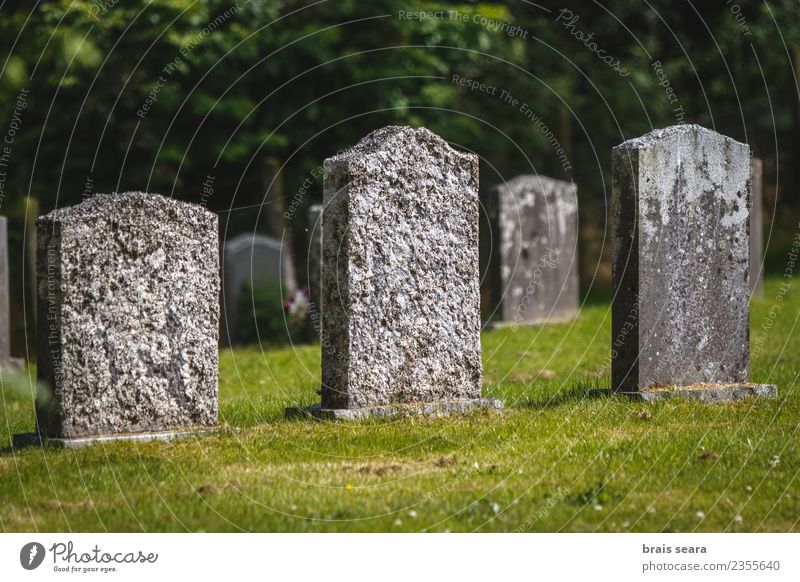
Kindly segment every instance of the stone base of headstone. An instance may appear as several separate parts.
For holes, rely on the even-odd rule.
[[[319,403],[310,406],[292,407],[286,408],[286,418],[312,418],[322,420],[359,420],[416,416],[439,417],[483,408],[492,411],[501,411],[504,406],[504,401],[496,398],[481,398],[479,399],[470,399],[409,404],[390,405],[356,409],[323,409]]]
[[[676,398],[691,399],[706,404],[737,401],[750,397],[777,397],[777,386],[772,384],[754,384],[704,384],[693,386],[651,389],[634,392],[617,392],[633,399],[651,403]]]
[[[165,441],[213,434],[219,431],[215,428],[205,427],[191,430],[134,433],[65,438],[44,437],[37,433],[23,433],[12,435],[12,448],[17,449],[34,446],[40,447],[44,445],[59,448],[80,448],[96,444],[126,441],[146,442],[158,440]]]

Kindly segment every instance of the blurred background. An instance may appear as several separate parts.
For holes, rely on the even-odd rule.
[[[481,156],[481,190],[525,172],[576,182],[580,209],[580,268],[582,297],[606,299],[610,296],[610,244],[608,214],[611,191],[610,148],[653,129],[682,122],[697,123],[747,143],[764,163],[764,233],[767,271],[778,269],[797,227],[800,139],[800,4],[795,0],[549,2],[443,2],[327,0],[317,1],[66,0],[35,3],[8,0],[0,4],[0,140],[0,214],[8,217],[11,300],[11,354],[30,357],[36,350],[32,329],[33,220],[54,208],[72,205],[95,193],[134,190],[157,192],[202,205],[219,214],[222,240],[258,235],[283,244],[282,286],[266,284],[246,294],[241,308],[257,315],[237,324],[235,343],[284,340],[295,294],[308,285],[309,206],[322,201],[322,161],[375,129],[390,124],[425,126],[460,148]],[[298,318],[295,340],[313,338]]]

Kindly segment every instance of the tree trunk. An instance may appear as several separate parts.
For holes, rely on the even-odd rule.
[[[24,246],[24,254],[23,258],[24,264],[24,274],[23,289],[25,305],[24,310],[27,317],[31,318],[26,322],[28,349],[28,353],[36,353],[36,340],[37,274],[36,260],[37,250],[36,221],[40,212],[39,200],[27,195],[26,200]]]
[[[282,173],[280,173],[280,161],[273,157],[266,157],[262,166],[262,179],[263,189],[266,193],[264,201],[265,205],[266,223],[268,234],[282,242],[282,263],[283,285],[290,297],[297,289],[297,282],[294,263],[293,242],[293,232],[291,219],[285,217],[285,193]]]
[[[792,45],[791,49],[792,55],[792,62],[795,84],[791,87],[794,93],[795,101],[796,143],[793,155],[800,153],[800,90],[797,88],[800,87],[800,45]],[[800,187],[800,164],[792,164],[794,170],[795,190]],[[776,197],[779,190],[779,188],[776,188]]]

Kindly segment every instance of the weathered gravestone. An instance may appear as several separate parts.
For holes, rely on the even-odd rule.
[[[748,291],[750,167],[748,146],[696,125],[680,125],[658,130],[613,148],[613,248],[612,389],[649,400],[676,395],[687,396],[708,402],[776,393],[775,386],[749,384],[749,308]]]
[[[8,245],[8,222],[5,216],[0,216],[0,373],[19,371],[25,364],[25,360],[11,357],[11,290],[9,284]],[[24,285],[20,281],[20,290],[24,292]]]
[[[372,132],[351,149],[325,161],[322,274],[322,304],[323,332],[330,344],[322,347],[322,403],[305,410],[323,418],[357,418],[409,413],[441,414],[480,406],[501,407],[501,401],[481,398],[482,373],[480,335],[478,243],[478,157],[452,149],[444,140],[426,129],[391,126]],[[303,409],[288,409],[290,415]]]
[[[38,374],[44,389],[36,396],[38,434],[66,447],[115,438],[165,438],[216,425],[218,410],[219,273],[217,216],[200,207],[152,194],[133,192],[116,194],[99,194],[76,206],[53,211],[37,220]],[[20,434],[17,443],[23,444],[31,438]]]
[[[563,321],[573,318],[577,314],[578,304],[577,231],[578,223],[576,188],[574,184],[537,175],[523,175],[494,187],[490,193],[490,216],[493,238],[490,277],[496,312],[496,319],[516,325]]]
[[[307,263],[308,267],[309,297],[313,305],[313,311],[319,313],[321,304],[320,284],[321,272],[322,232],[322,214],[323,206],[319,204],[315,204],[310,206],[308,214],[309,246]]]
[[[280,285],[282,273],[282,249],[280,241],[260,234],[244,233],[225,241],[223,248],[223,293],[224,303],[222,333],[224,345],[232,345],[239,341],[238,332],[244,317],[253,317],[253,314],[241,313],[242,297],[244,293],[250,293],[256,289]]]
[[[761,298],[764,294],[763,285],[763,217],[762,205],[763,187],[763,164],[761,159],[751,158],[751,194],[750,217],[750,294]]]
[[[0,216],[0,372],[6,372],[21,367],[22,361],[10,356],[10,338],[11,334],[10,317],[10,300],[9,277],[8,250],[7,221],[6,217]]]

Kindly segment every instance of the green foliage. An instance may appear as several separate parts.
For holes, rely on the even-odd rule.
[[[281,338],[286,338],[286,327],[283,308],[284,292],[279,284],[267,286],[260,286],[254,289],[246,283],[239,296],[239,319],[237,332],[243,343],[257,343],[261,341],[269,344],[276,343],[282,343]]]
[[[310,327],[304,318],[292,318],[286,313],[285,306],[288,297],[280,284],[268,285],[261,285],[254,288],[246,283],[239,296],[239,322],[237,326],[237,338],[241,344],[257,344],[263,346],[285,345],[294,342],[304,343],[310,340]]]
[[[445,2],[382,0],[375,2],[234,2],[230,0],[105,2],[60,0],[44,3],[31,13],[24,2],[4,7],[4,33],[0,41],[6,55],[0,79],[0,103],[6,116],[20,87],[31,89],[32,106],[15,146],[16,170],[9,180],[9,190],[36,191],[45,209],[78,201],[86,176],[94,177],[96,190],[146,188],[197,201],[203,177],[213,172],[219,192],[211,203],[216,210],[228,207],[235,194],[244,203],[260,200],[259,159],[268,154],[291,160],[284,172],[288,191],[296,191],[309,171],[332,153],[357,141],[370,130],[389,123],[425,125],[486,159],[486,182],[504,174],[534,170],[564,176],[548,141],[518,109],[498,97],[452,84],[454,74],[499,87],[530,106],[570,149],[574,170],[566,176],[577,180],[584,207],[604,205],[602,185],[608,186],[608,172],[600,172],[595,159],[623,139],[676,120],[650,64],[660,59],[689,121],[699,121],[752,143],[767,157],[778,133],[786,159],[795,157],[795,99],[785,44],[800,42],[800,11],[793,0],[764,3],[751,0],[738,1],[746,31],[726,4],[682,9],[664,0],[645,6],[618,0],[605,6],[577,3],[570,9],[581,19],[575,25],[623,63],[631,75],[623,79],[557,21],[561,3]],[[399,14],[427,10],[446,15],[438,18],[401,18]],[[518,27],[525,35],[513,35],[486,22]],[[142,115],[149,94],[155,98]]]

